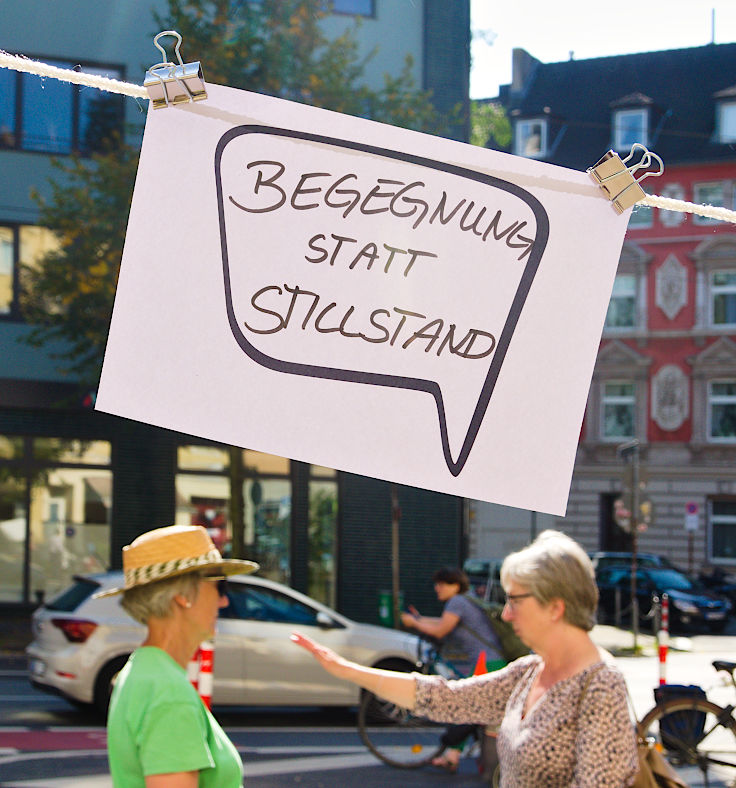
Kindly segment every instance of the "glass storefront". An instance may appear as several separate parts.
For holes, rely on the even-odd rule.
[[[306,560],[308,572],[308,593],[314,598],[331,605],[335,603],[335,557],[337,524],[337,475],[334,470],[315,466],[310,467],[309,490],[308,557],[292,556],[292,535],[293,531],[291,462],[287,459],[254,451],[199,445],[179,446],[176,482],[177,522],[199,524],[206,527],[218,548],[225,555],[231,554],[233,537],[230,510],[232,484],[242,481],[243,519],[243,538],[246,557],[259,563],[261,575],[290,586],[294,559]],[[240,468],[231,469],[231,461],[239,462]]]
[[[76,573],[103,571],[109,567],[112,494],[112,473],[110,469],[110,443],[103,441],[86,441],[40,438],[0,436],[0,602],[40,602],[66,587]]]

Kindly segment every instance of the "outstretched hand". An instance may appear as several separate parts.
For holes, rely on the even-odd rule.
[[[343,669],[350,663],[331,649],[296,631],[291,634],[290,639],[296,644],[300,646],[312,654],[315,658],[326,671],[340,678],[344,678]]]

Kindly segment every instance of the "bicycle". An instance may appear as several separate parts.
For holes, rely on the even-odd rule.
[[[446,745],[442,743],[441,736],[447,725],[428,720],[364,690],[358,714],[358,730],[362,741],[375,756],[392,767],[410,769],[425,766],[445,751]],[[424,639],[419,640],[416,671],[425,674],[437,674],[449,679],[460,678],[460,673],[447,661],[441,658],[435,645]],[[483,726],[476,726],[474,747],[483,740]]]
[[[662,752],[681,779],[693,788],[717,788],[736,785],[736,720],[732,703],[723,708],[705,697],[674,697],[658,703],[638,723],[642,734],[655,740],[655,746]],[[718,660],[712,663],[715,671],[724,671],[729,675],[732,686],[736,689],[734,674],[736,663]]]

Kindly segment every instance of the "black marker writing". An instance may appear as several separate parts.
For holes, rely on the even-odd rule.
[[[243,180],[237,194],[228,194],[229,201],[240,210],[250,213],[264,213],[277,210],[288,202],[292,209],[303,211],[323,206],[339,210],[344,219],[355,210],[366,216],[388,214],[400,219],[411,220],[412,229],[418,229],[423,223],[448,225],[453,222],[461,232],[468,232],[485,243],[489,238],[505,243],[508,248],[521,250],[517,260],[522,260],[531,252],[535,239],[521,234],[527,221],[504,218],[503,212],[464,198],[451,198],[444,189],[439,195],[433,193],[423,181],[404,182],[396,179],[376,178],[365,184],[355,173],[346,173],[338,176],[325,172],[308,172],[298,174],[295,183],[285,164],[278,161],[264,159],[248,162],[244,168],[251,174]]]
[[[459,357],[472,360],[485,358],[493,352],[496,342],[494,335],[480,329],[469,328],[463,336],[456,340],[457,326],[440,318],[428,319],[426,315],[397,307],[374,309],[367,315],[356,314],[356,306],[341,307],[334,301],[324,302],[318,293],[295,286],[268,285],[255,292],[249,301],[257,315],[242,324],[254,334],[272,334],[291,328],[300,327],[302,331],[311,328],[319,333],[337,333],[346,338],[357,338],[375,344],[385,343],[406,350],[416,343],[426,354],[435,349],[437,357],[446,352]]]

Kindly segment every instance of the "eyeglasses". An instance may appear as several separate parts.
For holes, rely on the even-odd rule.
[[[227,582],[227,577],[222,575],[206,575],[201,578],[205,581],[216,583],[218,594],[221,597],[227,596],[228,585]]]
[[[517,608],[520,601],[526,598],[532,597],[535,595],[531,593],[524,593],[520,594],[505,594],[505,604],[513,610]]]

